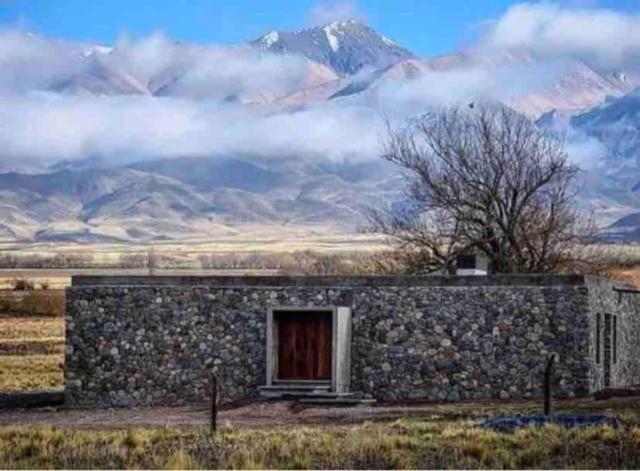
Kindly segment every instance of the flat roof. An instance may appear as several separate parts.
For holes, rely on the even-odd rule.
[[[446,286],[456,287],[477,286],[584,286],[586,277],[583,275],[518,274],[514,275],[464,276],[420,275],[384,275],[338,276],[297,275],[293,276],[272,275],[250,276],[115,276],[84,275],[72,277],[72,287],[155,287],[159,286],[172,287],[184,286],[247,287],[357,287],[381,287]]]

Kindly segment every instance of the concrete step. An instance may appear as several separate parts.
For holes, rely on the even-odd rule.
[[[332,392],[330,383],[326,382],[279,382],[272,385],[258,387],[261,397],[272,398],[333,398],[343,396],[350,396],[350,394],[346,395],[337,394]]]
[[[269,388],[267,389],[260,389],[259,392],[260,396],[270,398],[291,398],[314,397],[331,397],[335,395],[328,390],[310,390],[282,389],[273,389]]]
[[[272,387],[284,388],[311,389],[331,389],[331,383],[327,381],[273,381]]]
[[[304,385],[300,386],[290,385],[274,385],[270,386],[260,386],[258,390],[271,391],[297,391],[313,393],[314,392],[321,392],[330,391],[330,386],[310,386]]]

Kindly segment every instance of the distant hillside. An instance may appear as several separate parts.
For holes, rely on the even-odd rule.
[[[400,180],[379,162],[335,164],[329,161],[306,164],[298,160],[279,160],[273,164],[245,159],[184,158],[141,162],[128,167],[105,169],[66,169],[40,175],[0,174],[0,213],[4,216],[0,222],[0,237],[29,241],[68,241],[95,242],[173,239],[219,235],[246,224],[284,225],[321,225],[352,233],[365,223],[364,209],[384,201],[400,197]]]

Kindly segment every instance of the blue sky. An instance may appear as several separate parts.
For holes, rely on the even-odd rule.
[[[419,54],[427,56],[449,52],[471,41],[483,23],[504,13],[509,6],[517,2],[506,0],[364,0],[353,2],[320,2],[312,0],[182,0],[0,0],[0,24],[7,26],[20,26],[27,30],[62,38],[112,43],[119,34],[125,32],[134,36],[142,36],[161,29],[177,40],[213,43],[235,43],[254,38],[271,29],[296,29],[309,24],[312,13],[319,8],[332,9],[348,6],[366,21],[381,32]],[[610,0],[604,1],[574,0],[565,4],[583,6],[595,6],[627,11],[640,11],[640,0]]]

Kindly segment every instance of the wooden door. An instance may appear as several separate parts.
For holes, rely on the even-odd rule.
[[[277,319],[278,327],[278,379],[285,380],[331,380],[332,322],[332,312],[280,312]]]

